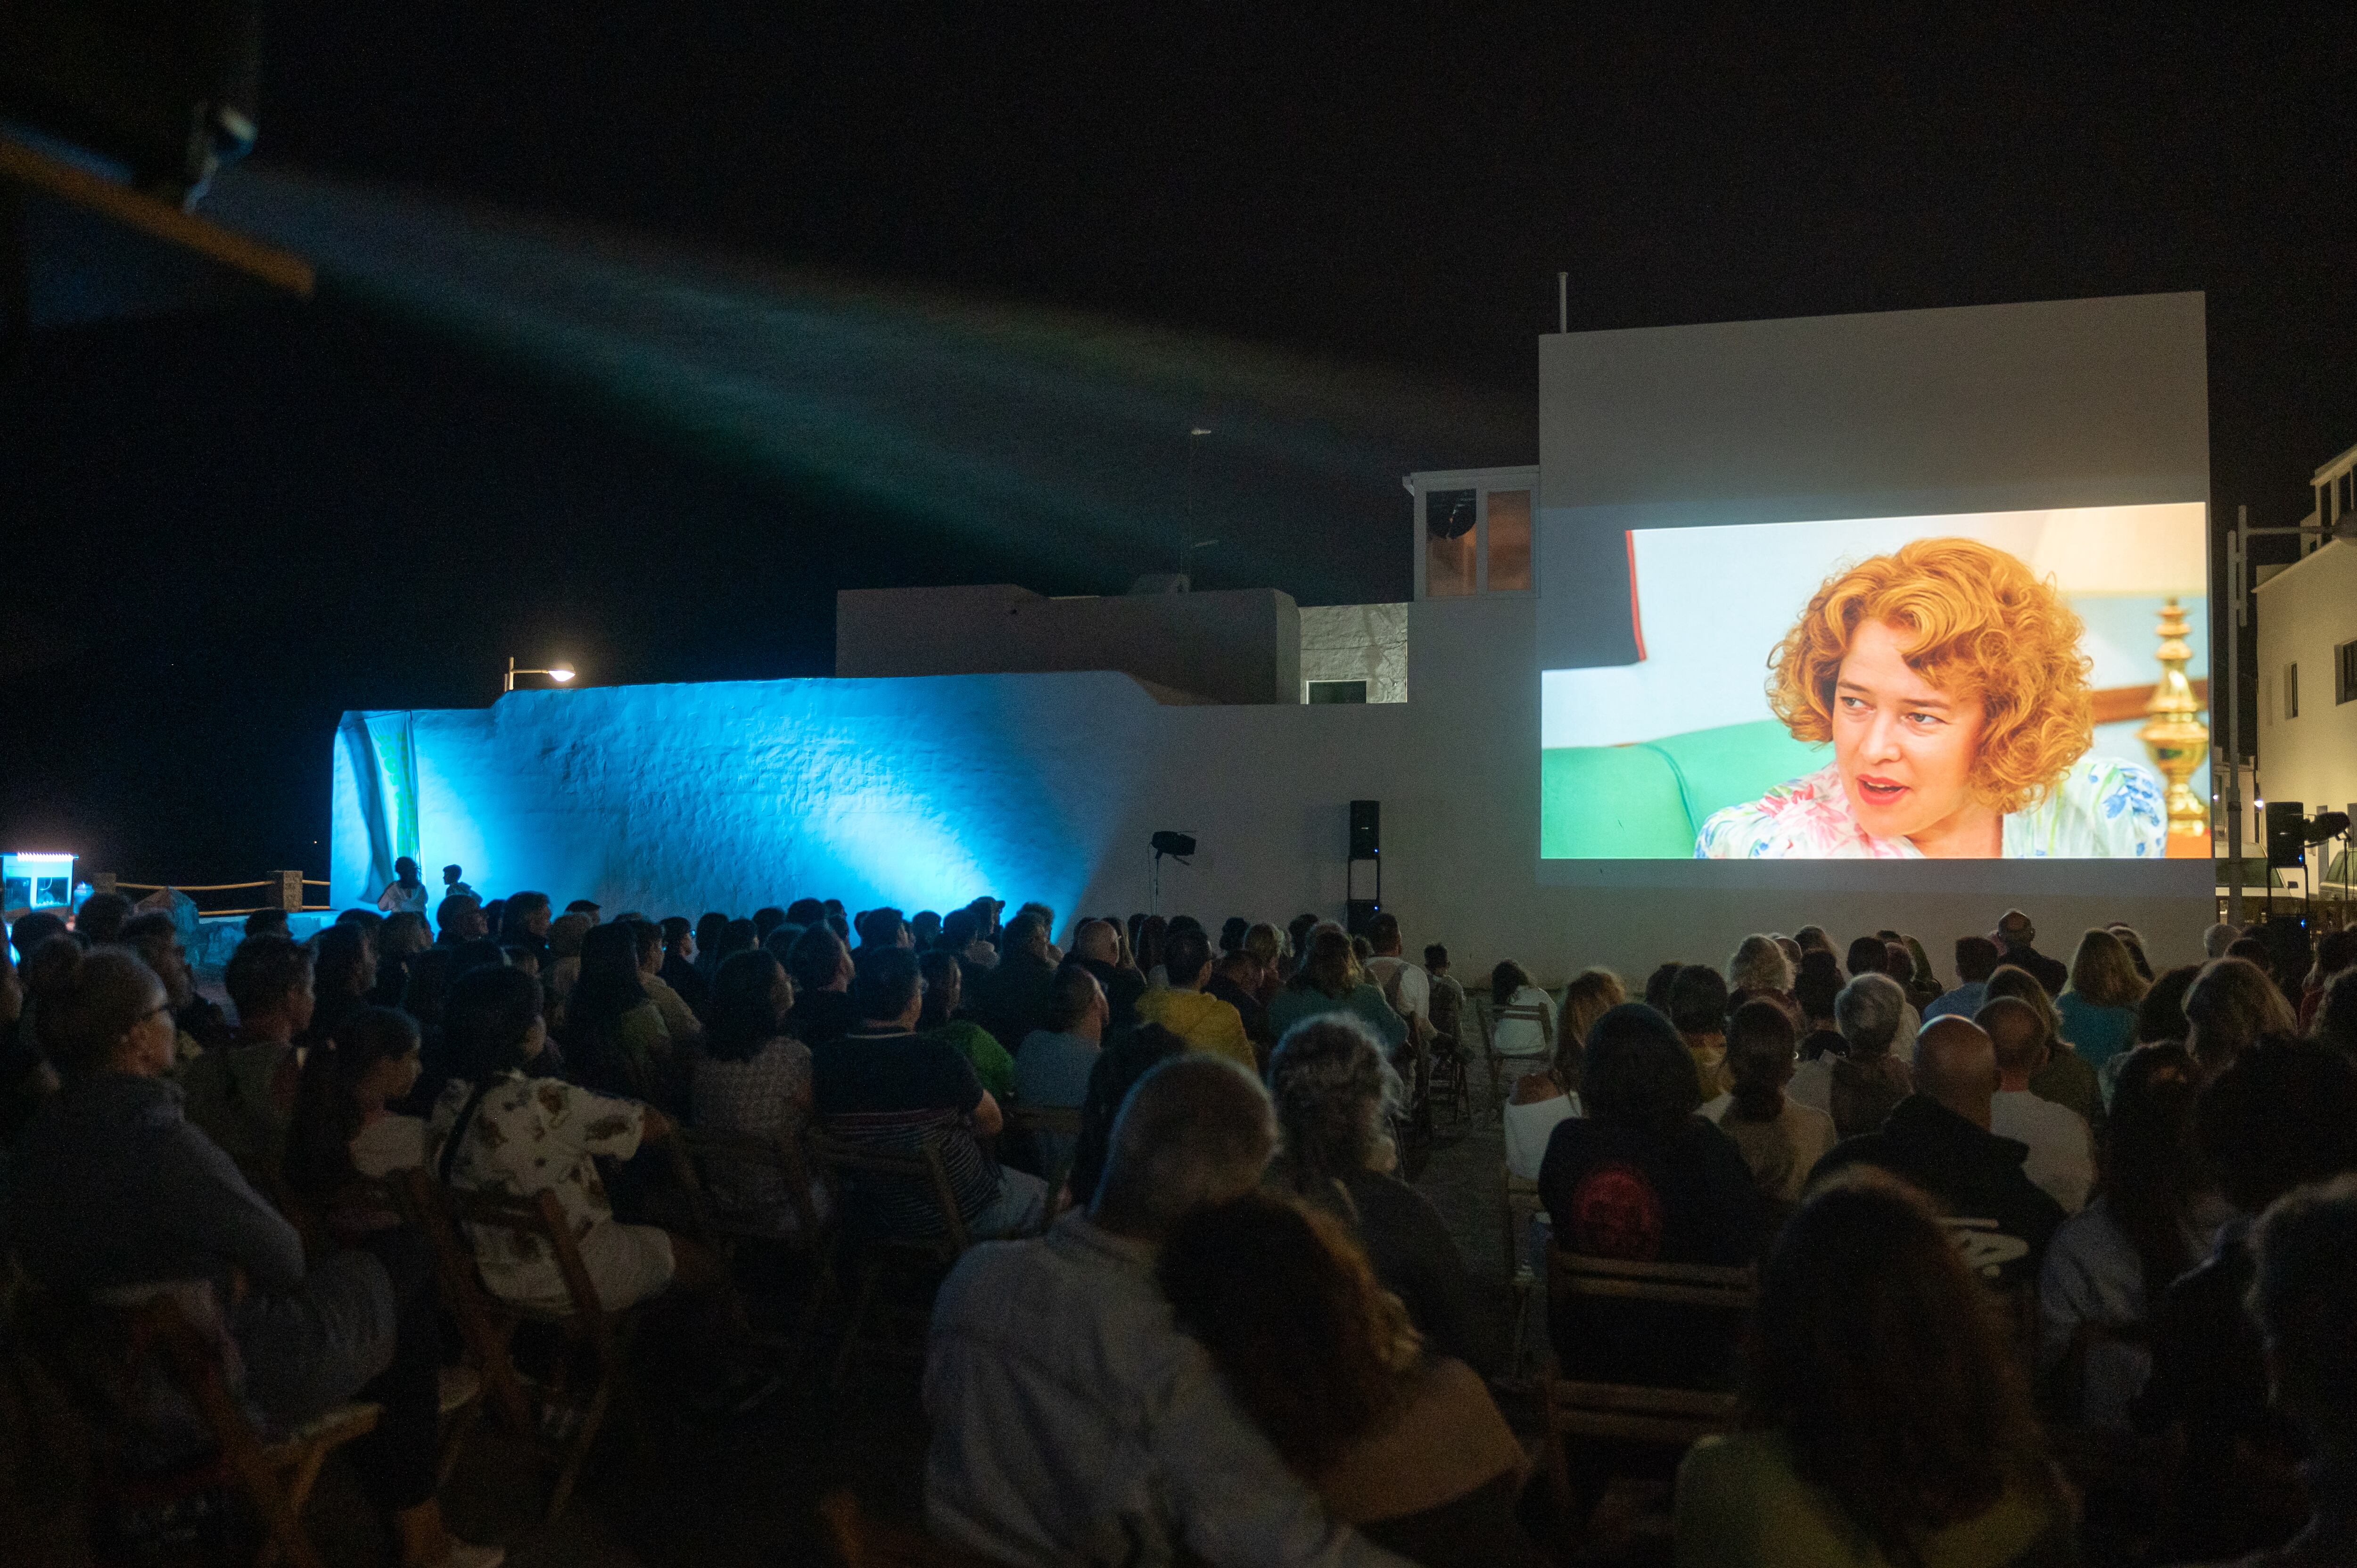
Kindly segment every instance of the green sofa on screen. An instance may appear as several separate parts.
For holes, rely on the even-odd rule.
[[[1726,807],[1758,799],[1770,789],[1823,768],[1830,748],[1796,741],[1781,723],[1772,719],[1695,731],[1621,746],[1548,748],[1542,751],[1542,858],[1598,859],[1693,858],[1697,832],[1708,816]]]

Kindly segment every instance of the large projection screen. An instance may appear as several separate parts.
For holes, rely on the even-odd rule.
[[[2213,875],[2206,844],[2168,841],[2159,774],[2130,709],[2163,675],[2161,622],[2172,601],[2187,625],[2184,674],[2197,683],[2209,676],[2207,418],[2201,296],[2177,295],[1573,335],[1542,339],[1539,681],[1540,883],[1607,888],[2074,895],[2207,900]]]

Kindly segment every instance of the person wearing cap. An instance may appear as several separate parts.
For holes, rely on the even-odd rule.
[[[565,914],[570,915],[576,914],[585,915],[592,927],[599,923],[600,906],[594,901],[584,898],[573,900],[567,905]]]
[[[2035,950],[2035,927],[2028,914],[2014,908],[2004,915],[1990,937],[2005,953],[2004,961],[2023,969],[2036,978],[2050,997],[2059,995],[2069,981],[2069,968],[2059,961]]]

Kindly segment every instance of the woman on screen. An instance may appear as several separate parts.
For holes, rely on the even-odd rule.
[[[1834,745],[1832,764],[1707,818],[1695,848],[1703,858],[2158,858],[2166,855],[2167,822],[2159,781],[2142,765],[2089,756],[2093,732],[2088,662],[2079,649],[2083,625],[2052,587],[2009,553],[1972,539],[1923,539],[1837,572],[1822,585],[1770,658],[1770,704],[1798,740]]]

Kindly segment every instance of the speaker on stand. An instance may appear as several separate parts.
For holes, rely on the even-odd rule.
[[[1353,936],[1364,934],[1367,925],[1382,908],[1380,800],[1358,800],[1350,802],[1346,870],[1346,929]],[[1356,880],[1360,864],[1372,864],[1372,898],[1360,898]]]

